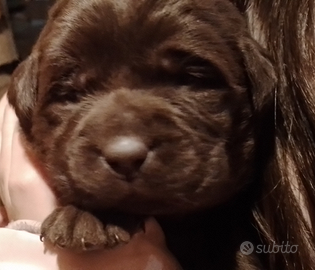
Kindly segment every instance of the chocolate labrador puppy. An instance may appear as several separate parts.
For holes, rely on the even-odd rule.
[[[42,237],[53,244],[79,251],[101,248],[110,248],[129,240],[131,234],[140,228],[142,217],[154,215],[159,219],[165,231],[171,251],[176,255],[185,270],[220,269],[258,269],[259,260],[238,255],[239,244],[252,232],[247,219],[251,186],[259,184],[254,175],[260,146],[261,124],[257,126],[266,104],[270,104],[275,77],[272,65],[248,33],[246,23],[237,8],[227,0],[59,0],[51,10],[49,20],[31,54],[16,70],[9,92],[9,99],[16,111],[26,141],[43,164],[61,204],[42,224]],[[268,134],[263,140],[268,142]]]

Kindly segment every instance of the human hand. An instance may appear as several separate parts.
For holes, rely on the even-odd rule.
[[[19,129],[18,120],[13,109],[8,103],[6,94],[0,101],[0,190],[0,197],[8,216],[7,219],[2,208],[0,219],[4,223],[9,220],[12,221],[24,219],[40,221],[43,221],[49,213],[53,211],[57,204],[53,193],[39,171],[26,153],[22,144],[22,140],[20,136]]]
[[[145,230],[134,235],[129,243],[124,246],[109,250],[81,253],[75,253],[65,250],[53,247],[45,246],[39,240],[38,235],[28,233],[23,231],[19,231],[8,229],[0,229],[0,270],[75,270],[79,269],[98,270],[106,266],[106,270],[180,270],[181,268],[166,248],[163,233],[160,227],[152,217],[145,221]]]

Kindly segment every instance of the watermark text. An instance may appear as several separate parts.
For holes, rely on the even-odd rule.
[[[298,250],[298,245],[292,245],[291,246],[289,242],[285,243],[283,241],[281,245],[274,244],[268,245],[262,245],[262,244],[255,246],[251,242],[247,241],[245,242],[244,242],[240,245],[240,249],[241,253],[245,255],[249,255],[255,252],[255,253],[260,254],[266,254],[285,253],[296,253]]]

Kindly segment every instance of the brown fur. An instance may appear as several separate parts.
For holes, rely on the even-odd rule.
[[[10,103],[15,107],[24,135],[35,153],[43,163],[62,206],[49,216],[42,226],[42,236],[54,244],[80,250],[115,245],[119,242],[128,240],[130,231],[120,224],[121,216],[156,215],[164,228],[171,250],[177,257],[185,270],[232,269],[264,269],[265,259],[241,256],[238,251],[241,243],[247,240],[259,243],[257,230],[252,226],[252,207],[260,193],[265,167],[273,153],[273,114],[274,101],[273,90],[277,82],[273,67],[260,46],[251,38],[244,19],[239,10],[226,0],[165,0],[161,1],[137,0],[132,1],[96,0],[84,1],[66,0],[57,2],[50,14],[50,18],[31,54],[16,70],[9,93]],[[109,169],[103,151],[104,147],[118,136],[134,136],[141,139],[150,150],[150,156],[129,183]]]

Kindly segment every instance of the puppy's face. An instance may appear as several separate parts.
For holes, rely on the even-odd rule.
[[[255,82],[249,80],[264,75],[263,82],[270,87],[269,62],[262,56],[247,35],[245,23],[233,5],[223,0],[170,0],[166,1],[134,0],[124,1],[106,0],[74,1],[59,1],[51,13],[51,17],[31,55],[17,70],[9,95],[19,117],[23,131],[31,144],[46,166],[52,179],[52,184],[63,203],[71,203],[87,209],[114,209],[142,214],[161,214],[182,213],[213,206],[226,200],[242,188],[249,180],[255,152],[254,127],[255,102],[252,100]]]

